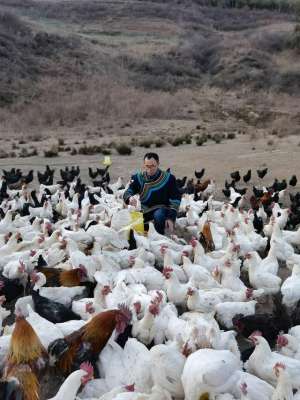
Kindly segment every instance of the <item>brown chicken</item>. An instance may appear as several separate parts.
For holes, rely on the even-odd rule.
[[[202,182],[200,181],[196,181],[198,182],[194,185],[194,189],[195,193],[198,193],[204,191],[211,182],[211,179],[207,179]]]
[[[47,281],[46,286],[63,286],[68,287],[79,286],[86,280],[87,276],[86,270],[83,266],[69,270],[65,270],[56,268],[44,267],[38,267],[36,271],[41,272],[46,276]]]
[[[45,365],[47,358],[47,354],[37,335],[31,326],[23,316],[17,316],[14,330],[11,336],[10,346],[7,357],[6,363],[2,380],[6,382],[7,388],[6,390],[11,392],[11,397],[5,397],[8,398],[21,398],[24,400],[39,400],[39,386],[37,374]]]
[[[47,354],[37,335],[32,327],[26,320],[23,316],[17,316],[14,330],[11,336],[10,346],[7,357],[7,364],[12,366],[22,364],[27,364],[35,371],[39,370],[44,363]]]
[[[119,309],[110,310],[102,312],[94,316],[88,323],[78,330],[67,336],[63,339],[57,339],[49,345],[48,350],[51,365],[57,363],[58,367],[66,374],[77,369],[80,364],[85,361],[90,361],[94,367],[96,377],[97,373],[97,368],[95,363],[98,359],[99,354],[108,341],[115,329],[118,334],[123,333],[126,327],[129,323],[131,319],[131,311],[125,306],[120,304]]]
[[[264,193],[262,197],[261,196],[260,201],[264,206],[268,206],[272,203],[273,199],[272,201],[272,196],[273,192],[271,191],[267,191],[269,192]]]
[[[200,241],[204,248],[205,252],[215,251],[215,246],[212,235],[209,222],[206,222],[203,227],[202,231],[200,235]]]
[[[250,202],[251,208],[256,211],[258,211],[258,210],[260,206],[260,200],[255,197],[256,196],[251,196],[249,200]]]
[[[39,400],[39,385],[38,378],[32,370],[29,365],[23,364],[15,365],[5,372],[3,378],[2,376],[2,381],[5,385],[5,391],[0,399],[12,399],[33,400]]]

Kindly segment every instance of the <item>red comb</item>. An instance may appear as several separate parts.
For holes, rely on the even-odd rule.
[[[80,369],[84,371],[89,375],[93,375],[94,369],[91,363],[87,362],[83,362],[80,366]]]

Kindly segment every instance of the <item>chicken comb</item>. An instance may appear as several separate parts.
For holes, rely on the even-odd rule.
[[[94,372],[94,369],[91,363],[89,362],[84,362],[80,365],[80,369],[84,371],[90,376],[92,376]]]
[[[159,309],[159,304],[157,303],[151,302],[148,308],[149,312],[153,315],[155,316],[158,315],[160,310]]]
[[[247,384],[248,383],[244,382],[240,385],[241,392],[245,395],[247,395],[248,391],[247,393]]]
[[[159,303],[161,303],[163,299],[163,295],[158,289],[156,292],[155,302],[156,301]]]
[[[132,392],[135,390],[135,384],[134,383],[130,385],[126,385],[125,388],[127,391]]]
[[[107,295],[112,292],[112,291],[109,285],[104,285],[101,291],[102,296],[103,295]]]
[[[129,308],[126,304],[123,303],[118,305],[118,308],[126,319],[126,320],[130,321],[132,317],[132,314]]]
[[[88,276],[87,275],[87,270],[85,266],[81,264],[79,264],[78,268],[84,277]]]
[[[93,305],[93,302],[87,302],[85,308],[87,313],[93,314],[95,311],[95,309]]]
[[[282,362],[277,362],[274,366],[273,368],[275,369],[279,369],[280,368],[285,369],[286,368],[285,364],[281,363]]]
[[[253,332],[252,333],[249,337],[250,338],[252,338],[256,336],[261,336],[262,338],[262,332],[258,330],[257,330]]]
[[[163,268],[163,273],[173,272],[173,271],[172,267],[168,266],[167,266]]]
[[[278,335],[276,343],[279,347],[283,347],[287,346],[289,342],[288,343],[288,339],[284,336],[282,335]]]
[[[33,249],[31,250],[30,251],[30,257],[36,256],[34,255],[38,252],[37,251]]]

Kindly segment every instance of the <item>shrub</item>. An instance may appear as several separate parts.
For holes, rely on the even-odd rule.
[[[42,141],[43,139],[43,137],[41,133],[35,133],[27,137],[31,140],[35,142]]]
[[[65,143],[63,138],[58,138],[58,146],[64,146]]]
[[[216,134],[213,136],[213,140],[216,141],[214,142],[218,144],[221,143],[222,139],[222,135],[220,134]]]
[[[138,144],[140,147],[149,148],[150,148],[153,142],[153,141],[149,139],[145,139],[140,141],[139,140]]]
[[[227,139],[231,140],[236,138],[236,134],[232,132],[233,133],[228,133],[227,135]]]
[[[19,157],[24,158],[29,157],[29,154],[27,148],[22,148],[19,154]]]
[[[72,148],[71,153],[70,151],[70,155],[77,155],[77,149],[76,148]]]
[[[200,138],[200,137],[196,139],[196,145],[198,146],[202,146],[205,142],[206,141],[202,139],[204,138]]]
[[[132,152],[132,150],[130,146],[125,143],[119,143],[116,147],[116,149],[118,153],[118,154],[123,155],[130,155]]]
[[[190,134],[186,134],[188,135],[185,135],[184,140],[186,144],[191,144],[192,142],[192,136]]]
[[[102,150],[102,154],[105,155],[111,155],[111,153],[112,153],[110,149],[106,148],[105,148],[103,149]]]
[[[107,146],[109,148],[116,148],[117,145],[116,144],[114,141],[112,141],[108,143]]]
[[[0,150],[0,159],[4,158],[8,158],[9,154],[8,153],[1,149]]]
[[[85,145],[78,148],[78,154],[88,155],[92,155],[102,153],[102,147],[97,145],[89,146]]]
[[[170,143],[171,145],[176,147],[183,144],[185,139],[185,138],[180,136],[178,137],[173,138],[175,139],[171,139]]]
[[[48,158],[57,157],[59,152],[58,151],[58,147],[55,145],[54,145],[48,150],[44,150],[44,157]]]
[[[156,148],[158,148],[162,147],[166,144],[165,141],[164,141],[160,139],[156,139],[158,140],[154,141],[154,144]]]

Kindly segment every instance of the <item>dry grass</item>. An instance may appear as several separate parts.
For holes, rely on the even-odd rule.
[[[12,114],[7,110],[1,110],[0,115],[2,121],[9,120],[6,124],[16,131],[21,131],[44,126],[73,126],[81,122],[90,123],[96,125],[102,123],[103,119],[121,119],[134,120],[138,118],[152,118],[163,119],[180,116],[180,108],[186,92],[182,91],[174,95],[162,92],[148,93],[143,90],[130,87],[124,83],[116,81],[112,76],[95,77],[87,77],[81,81],[80,87],[73,81],[73,85],[69,82],[67,91],[62,79],[46,78],[39,83],[39,97],[28,105],[24,104],[26,99],[20,101],[12,109]]]
[[[262,99],[269,97],[280,99],[283,93],[300,93],[298,68],[288,68],[283,62],[287,50],[296,60],[298,56],[299,30],[281,32],[279,28],[282,21],[291,26],[295,16],[263,11],[229,8],[209,7],[200,0],[186,8],[185,3],[169,4],[160,0],[136,3],[129,0],[123,3],[122,11],[117,3],[104,3],[97,0],[88,0],[84,2],[34,2],[35,7],[29,7],[31,2],[0,0],[0,5],[13,12],[17,11],[21,17],[11,16],[8,32],[3,17],[0,21],[0,38],[3,44],[10,43],[8,57],[15,69],[0,64],[0,101],[10,106],[0,109],[0,124],[3,129],[31,136],[36,135],[36,141],[44,139],[43,130],[49,128],[53,131],[73,127],[89,126],[94,133],[110,121],[112,125],[124,121],[130,123],[143,120],[153,121],[171,119],[199,119],[198,124],[203,125],[201,120],[224,121],[232,117],[251,125],[256,126],[249,118],[249,112],[259,113],[259,124],[271,123],[273,115],[263,110]],[[133,133],[120,125],[119,135]],[[15,83],[10,88],[1,77]],[[255,92],[259,100],[251,102]],[[25,24],[22,14],[30,17]],[[12,71],[14,75],[8,77],[7,71]],[[20,70],[25,78],[20,79]],[[22,37],[16,34],[22,30]],[[257,34],[263,39],[257,41]],[[36,23],[30,25],[29,20]],[[271,108],[266,104],[265,109]]]

